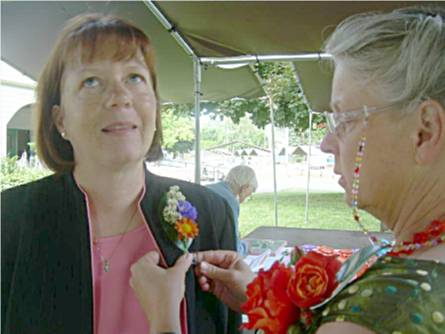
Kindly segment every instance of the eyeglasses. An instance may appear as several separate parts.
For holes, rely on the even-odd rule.
[[[373,114],[389,110],[397,104],[391,104],[386,106],[380,107],[372,107],[364,106],[360,109],[343,112],[318,112],[314,111],[314,113],[322,115],[325,117],[327,126],[329,132],[334,134],[338,136],[344,133],[346,124],[355,121],[362,119],[366,122],[371,114]]]

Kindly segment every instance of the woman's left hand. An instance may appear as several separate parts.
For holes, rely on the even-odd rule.
[[[148,320],[151,333],[166,332],[180,332],[180,303],[184,296],[185,288],[185,275],[192,263],[193,256],[189,254],[185,254],[178,259],[173,267],[166,269],[159,266],[160,255],[157,252],[153,251],[146,254],[131,266],[131,273],[130,284],[144,311]]]

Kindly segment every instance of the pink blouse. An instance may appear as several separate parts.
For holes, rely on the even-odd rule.
[[[159,248],[144,218],[141,210],[138,211],[145,223],[122,236],[122,235],[95,239],[91,248],[92,258],[94,334],[142,334],[149,333],[149,324],[140,305],[129,284],[131,272],[129,267],[148,252],[155,250],[159,252]],[[183,299],[180,306],[181,332],[187,334],[187,312],[185,299]],[[89,221],[90,237],[93,241],[93,234],[90,211],[91,206],[86,192],[79,186],[86,198]],[[103,258],[109,259],[109,270],[105,273]],[[139,206],[145,192],[145,186],[139,200]],[[161,263],[166,263],[161,254]]]
[[[139,333],[143,334],[148,333],[148,324],[142,309],[132,289],[129,285],[131,265],[149,251],[154,250],[155,246],[148,234],[146,226],[142,225],[137,228],[129,232],[122,237],[121,235],[96,239],[93,249],[94,262],[94,285],[96,334],[134,334]],[[109,271],[105,272],[101,257],[108,258],[112,254],[110,261]]]

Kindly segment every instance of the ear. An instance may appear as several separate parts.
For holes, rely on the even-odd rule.
[[[415,160],[420,165],[427,165],[433,163],[441,156],[443,148],[445,144],[445,112],[443,106],[438,102],[434,100],[428,100],[419,105],[416,112],[417,125],[415,143]]]
[[[244,184],[246,185],[241,186],[240,190],[240,194],[244,191],[246,191],[249,187],[249,185]]]
[[[64,119],[63,111],[59,105],[54,105],[52,108],[52,119],[58,131],[61,135],[63,137],[67,136],[62,134],[65,134]]]

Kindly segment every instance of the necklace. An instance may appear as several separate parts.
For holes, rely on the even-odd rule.
[[[113,256],[123,240],[128,231],[129,228],[138,210],[138,205],[136,205],[135,209],[128,222],[126,227],[120,237],[116,245],[108,257],[106,257],[102,255],[102,251],[96,240],[94,242],[95,245],[99,255],[103,268],[104,272],[107,273],[110,271],[111,264],[111,260]]]
[[[411,241],[406,241],[400,244],[394,245],[392,249],[388,254],[388,255],[392,256],[409,255],[421,248],[428,247],[433,247],[445,242],[445,221],[434,220],[426,229],[420,232],[415,233]]]

